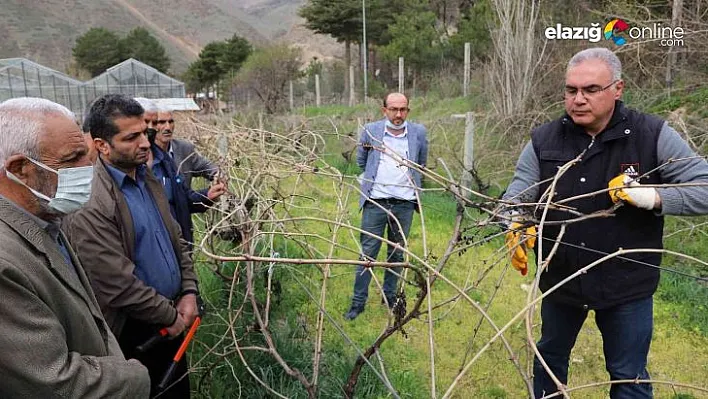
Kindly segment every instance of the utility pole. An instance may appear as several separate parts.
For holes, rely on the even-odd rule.
[[[363,90],[364,96],[364,104],[368,104],[368,76],[367,78],[368,68],[367,60],[368,54],[367,38],[366,29],[366,6],[365,1],[367,0],[362,0],[362,17],[363,39],[362,46],[363,58],[364,86]]]
[[[398,75],[399,85],[399,90],[398,88],[399,93],[404,93],[405,78],[404,61],[404,57],[399,57]]]
[[[290,111],[293,111],[294,107],[294,97],[293,82],[291,79],[289,82],[289,105]]]
[[[470,77],[470,70],[471,70],[470,66],[471,50],[470,43],[468,42],[464,44],[464,60],[463,93],[463,97],[467,97],[469,93]]]
[[[471,189],[473,185],[473,177],[472,172],[474,168],[474,112],[467,112],[464,114],[454,114],[450,116],[454,119],[465,119],[464,153],[463,158],[463,164],[464,168],[461,182],[463,187]]]
[[[354,106],[355,102],[354,81],[354,66],[350,64],[349,69],[349,83],[350,81],[349,88],[349,107]]]
[[[667,94],[670,96],[672,88],[674,75],[673,71],[677,60],[677,55],[674,46],[670,46],[668,49],[667,66],[665,78],[665,82],[667,87]],[[672,13],[672,29],[675,29],[680,23],[682,15],[683,4],[683,0],[673,0]]]

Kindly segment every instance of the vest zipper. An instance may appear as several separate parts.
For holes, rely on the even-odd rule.
[[[579,161],[582,162],[585,155],[591,148],[594,144],[595,140],[595,136],[591,136],[591,141],[587,147],[587,148],[583,150],[579,157]]]

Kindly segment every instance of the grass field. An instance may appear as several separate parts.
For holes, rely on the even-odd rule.
[[[192,354],[193,367],[192,381],[197,397],[275,397],[258,384],[243,365],[229,340],[238,339],[241,346],[264,344],[259,334],[255,334],[253,318],[245,309],[234,322],[233,335],[222,339],[228,321],[238,310],[229,303],[229,291],[233,292],[232,304],[241,301],[244,286],[232,287],[215,276],[209,263],[200,256],[199,271],[202,289],[212,311],[199,335]],[[655,298],[655,329],[648,367],[653,379],[674,381],[704,387],[708,386],[708,292],[706,285],[686,277],[664,272],[659,290]],[[343,397],[342,389],[359,351],[368,347],[387,325],[389,315],[373,282],[365,313],[352,322],[344,321],[342,314],[348,309],[354,276],[352,266],[332,265],[324,307],[331,319],[325,318],[324,338],[319,397],[332,398]],[[271,269],[281,288],[271,312],[270,330],[280,353],[287,362],[310,377],[322,274],[317,266],[276,264]],[[510,269],[503,259],[503,240],[498,237],[487,244],[471,248],[460,256],[453,256],[444,268],[444,275],[457,286],[468,288],[470,297],[484,306],[491,301],[488,313],[499,327],[503,325],[524,306],[527,293],[522,287],[532,281]],[[433,334],[435,345],[435,383],[438,396],[442,396],[464,363],[486,343],[494,331],[484,322],[476,337],[472,340],[480,315],[468,304],[458,300],[434,310]],[[383,344],[380,353],[388,378],[402,398],[431,398],[431,363],[427,315],[423,315]],[[503,347],[497,340],[480,358],[462,380],[452,396],[460,398],[520,398],[526,396],[525,386]],[[479,106],[473,102],[457,99],[422,103],[416,116],[430,128],[431,158],[443,157],[446,161],[458,156],[462,122],[449,121],[440,116],[461,112]],[[329,179],[311,175],[298,182],[297,191],[317,199],[316,204],[305,198],[297,200],[291,210],[294,216],[312,216],[335,219],[337,196],[348,197],[344,220],[354,226],[359,226],[360,218],[356,203],[357,192],[342,190]],[[571,358],[569,386],[576,386],[606,380],[601,339],[591,314],[581,332]],[[442,255],[451,234],[456,205],[451,196],[440,192],[427,192],[423,198],[427,250],[433,257]],[[500,146],[493,136],[479,132],[480,172],[492,182],[492,191],[503,186],[512,170],[519,143],[504,143]],[[668,218],[667,232],[677,232],[666,239],[667,248],[704,259],[708,258],[705,227],[688,228],[703,222],[703,218],[684,219]],[[288,376],[267,353],[244,352],[251,371],[276,391],[287,397],[308,397],[299,382]],[[343,133],[355,129],[357,116],[375,115],[375,109],[330,107],[304,110],[301,116],[307,119],[311,130],[331,131],[333,121]],[[356,175],[356,167],[342,159],[339,137],[327,136],[323,159],[344,174]],[[365,371],[359,379],[356,395],[363,398],[392,397],[373,372]],[[515,323],[506,335],[523,368],[527,367],[524,323]],[[685,388],[655,385],[656,398],[699,398],[708,396]],[[664,266],[695,274],[708,275],[708,270],[682,260],[665,257]],[[409,239],[412,253],[423,254],[423,237],[420,218],[417,214]],[[456,292],[448,283],[438,280],[432,290],[433,305],[438,304],[454,296]],[[299,229],[330,238],[333,226],[315,221],[299,223]],[[301,257],[301,248],[286,240],[279,240],[277,246],[281,257]],[[341,228],[335,240],[345,248],[356,249],[358,235]],[[572,397],[591,398],[608,398],[609,387],[604,386],[577,392]],[[338,248],[333,253],[334,258],[356,258],[350,251]],[[327,254],[330,245],[312,238],[307,241]],[[409,287],[406,292],[410,304],[417,289]],[[237,265],[226,265],[230,272]],[[372,364],[380,365],[375,356]]]

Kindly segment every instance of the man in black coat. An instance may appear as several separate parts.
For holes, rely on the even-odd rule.
[[[182,174],[178,172],[178,167],[174,159],[160,147],[170,143],[171,139],[165,142],[165,124],[171,124],[166,135],[171,137],[173,122],[171,113],[165,114],[165,111],[160,109],[149,99],[137,99],[145,109],[146,121],[155,119],[156,134],[149,135],[151,146],[151,158],[150,165],[155,176],[163,185],[170,204],[170,208],[173,216],[180,226],[182,230],[183,237],[188,244],[191,252],[193,245],[193,224],[191,218],[191,213],[202,213],[207,211],[219,197],[225,193],[225,185],[221,182],[214,183],[207,189],[196,191],[191,189],[188,179]],[[160,115],[168,120],[160,120]]]
[[[203,177],[211,182],[218,171],[216,166],[196,151],[194,144],[188,141],[174,138],[175,121],[171,110],[163,107],[158,109],[157,134],[155,140],[155,144],[173,159],[175,163],[177,172],[182,175],[187,187],[192,187],[191,181],[193,177]]]
[[[544,292],[555,290],[543,300],[541,308],[542,326],[538,349],[548,367],[563,385],[567,384],[569,357],[577,336],[590,310],[594,311],[596,323],[602,335],[606,368],[612,380],[648,380],[647,362],[653,327],[653,295],[658,285],[662,243],[664,215],[699,215],[708,213],[708,163],[694,152],[675,130],[661,119],[626,107],[621,100],[624,87],[620,59],[606,48],[592,48],[578,52],[568,63],[564,91],[566,115],[535,129],[517,164],[515,175],[503,197],[523,213],[512,219],[512,230],[507,235],[513,266],[525,276],[527,269],[526,249],[533,247],[532,240],[543,244],[538,256],[548,265],[540,272],[540,289]],[[610,388],[611,399],[651,398],[653,394],[650,383],[615,383]],[[535,231],[525,220],[540,220],[540,214],[530,210],[523,215],[524,204],[544,203],[550,194],[554,203],[562,203],[564,207],[548,208],[545,222],[542,239],[536,240]],[[534,363],[534,389],[536,398],[551,394],[559,389],[537,357]],[[563,280],[606,255],[614,253],[620,248],[635,251],[620,257],[609,258],[561,285]],[[613,217],[597,217],[578,220],[579,216],[611,209]],[[559,178],[550,191],[551,183],[561,167],[577,159]],[[557,237],[561,245],[554,247]],[[566,224],[562,235],[561,224]],[[526,234],[530,241],[522,240]]]

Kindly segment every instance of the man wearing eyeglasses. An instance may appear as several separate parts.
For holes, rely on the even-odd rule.
[[[708,166],[665,121],[626,107],[621,100],[625,83],[621,78],[621,63],[615,54],[605,48],[592,48],[577,53],[568,63],[564,91],[566,115],[536,128],[518,160],[515,175],[503,198],[515,204],[545,203],[552,195],[551,202],[564,205],[547,211],[543,233],[542,259],[552,256],[540,277],[540,290],[547,292],[580,269],[619,249],[662,249],[663,215],[692,215],[708,213]],[[542,326],[538,349],[543,359],[562,385],[567,383],[569,355],[589,311],[594,310],[596,323],[602,335],[606,367],[612,380],[648,380],[647,360],[653,329],[653,294],[657,289],[661,254],[656,252],[638,252],[610,258],[560,286],[543,300],[541,308]],[[506,234],[512,265],[525,275],[527,270],[526,250],[539,240],[533,225],[540,219],[543,207],[516,205],[511,213],[511,230]],[[652,386],[647,383],[616,383],[609,388],[611,398],[652,398]],[[534,391],[537,398],[559,390],[537,357],[534,362]],[[576,219],[599,211],[607,211],[611,216]],[[557,177],[561,167],[576,159],[580,159]],[[670,187],[664,185],[690,182],[690,186]]]
[[[177,172],[183,175],[187,187],[192,188],[191,181],[193,177],[203,177],[211,182],[217,173],[217,167],[196,151],[195,145],[187,141],[174,138],[175,121],[172,114],[172,110],[164,108],[159,108],[158,112],[157,129],[158,131],[154,143],[174,160],[177,167]]]
[[[409,110],[408,100],[402,93],[392,93],[384,97],[382,111],[385,117],[379,121],[367,124],[361,132],[357,153],[357,164],[364,172],[361,181],[361,195],[359,204],[362,209],[362,224],[361,229],[365,231],[360,237],[363,260],[375,261],[382,243],[380,239],[387,230],[387,240],[405,247],[412,220],[414,211],[419,204],[419,195],[421,184],[421,176],[415,165],[426,167],[428,149],[427,132],[424,126],[406,121]],[[357,266],[352,302],[349,310],[344,316],[346,320],[353,320],[364,310],[368,295],[368,289],[373,271],[370,267]],[[401,266],[385,270],[383,288],[384,293],[383,302],[392,310],[396,304],[396,293],[398,277],[402,270]],[[403,262],[403,251],[391,244],[387,244],[387,262]]]

